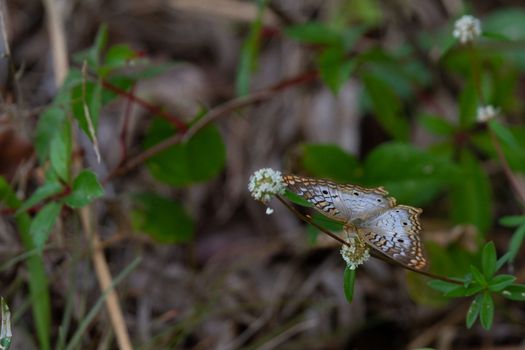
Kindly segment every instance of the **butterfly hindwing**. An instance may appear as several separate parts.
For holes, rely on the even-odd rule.
[[[391,197],[387,197],[388,193],[382,187],[369,189],[354,185],[342,185],[330,181],[319,179],[314,179],[292,175],[284,175],[283,179],[289,190],[305,199],[323,214],[334,220],[346,223],[359,218],[363,219],[377,212],[395,206],[395,199]]]
[[[420,270],[427,266],[427,261],[424,255],[421,241],[419,235],[421,228],[418,217],[421,212],[421,209],[403,205],[399,205],[381,212],[360,222],[358,231],[364,240],[375,249],[398,262],[409,267]]]

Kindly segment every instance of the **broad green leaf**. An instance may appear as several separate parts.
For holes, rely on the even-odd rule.
[[[50,106],[42,113],[37,123],[35,141],[35,146],[39,161],[42,165],[46,161],[49,155],[51,143],[58,133],[66,118],[66,113],[63,108],[55,106]]]
[[[71,127],[69,121],[65,120],[58,127],[57,131],[50,143],[50,158],[51,166],[60,178],[67,183],[69,182],[72,151]]]
[[[371,186],[384,186],[399,203],[408,204],[416,206],[424,205],[436,197],[442,189],[450,183],[458,173],[455,166],[447,158],[434,155],[426,151],[419,150],[409,144],[392,142],[382,144],[374,149],[367,157],[364,164],[364,185]]]
[[[489,283],[489,290],[493,292],[499,292],[513,284],[515,282],[516,278],[515,276],[502,274],[503,275],[498,275],[493,278]]]
[[[485,233],[490,226],[492,221],[491,194],[490,182],[486,173],[472,154],[465,151],[461,155],[460,163],[461,169],[461,174],[455,180],[452,187],[451,199],[451,215],[455,222],[464,224],[469,223],[474,225],[479,229],[481,233]]]
[[[292,26],[285,29],[285,33],[291,38],[301,42],[310,44],[333,45],[338,45],[342,43],[342,36],[337,30],[333,29],[322,23],[314,22],[308,22],[306,23]]]
[[[53,100],[53,106],[61,108],[64,110],[64,114],[66,114],[66,110],[69,111],[69,107],[71,102],[71,91],[74,87],[82,82],[84,78],[80,69],[74,68],[70,68],[66,77],[63,83],[58,92],[55,96]]]
[[[118,44],[110,47],[107,52],[105,58],[104,63],[98,70],[101,77],[106,77],[111,71],[116,69],[125,67],[129,61],[138,56],[136,53],[128,44]]]
[[[419,120],[423,127],[433,134],[443,136],[451,136],[455,131],[455,126],[448,121],[442,117],[428,114],[424,114],[419,117]]]
[[[440,280],[432,280],[428,282],[428,286],[443,293],[447,293],[452,291],[458,288],[458,284],[456,284]]]
[[[52,202],[45,205],[37,214],[33,220],[29,229],[29,231],[32,237],[36,248],[42,250],[56,221],[59,215],[62,208],[61,204],[57,202]]]
[[[494,274],[496,270],[496,261],[497,263],[496,249],[494,244],[491,240],[491,242],[486,243],[483,249],[482,254],[482,267],[483,273],[487,279],[490,279]]]
[[[492,37],[498,34],[501,39],[498,40],[508,40],[515,41],[515,45],[509,44],[506,45],[504,50],[497,50],[498,54],[502,56],[505,61],[505,67],[515,63],[521,69],[525,68],[525,55],[520,44],[525,38],[525,12],[523,8],[515,7],[501,7],[501,9],[495,11],[491,11],[483,20],[483,33],[487,32],[493,34]]]
[[[525,285],[519,284],[515,284],[505,288],[504,290],[499,293],[508,299],[518,301],[525,301]]]
[[[214,125],[209,125],[198,132],[187,142],[183,144],[177,144],[161,152],[150,158],[147,162],[148,168],[153,176],[158,180],[177,187],[186,186],[194,183],[206,181],[214,177],[223,169],[225,161],[225,147],[219,132]],[[165,121],[156,119],[148,131],[144,142],[146,149],[160,142],[169,137],[174,135],[175,129]]]
[[[39,348],[43,350],[49,350],[51,342],[50,339],[51,311],[49,291],[49,284],[42,257],[40,254],[32,254],[26,259],[26,264],[29,275],[28,282],[35,326],[37,335],[39,342]],[[20,213],[15,216],[17,226],[20,237],[26,251],[33,251],[35,247],[30,231],[31,219],[27,213]],[[20,207],[21,203],[14,192],[4,178],[0,176],[0,201],[10,208],[15,210]]]
[[[471,304],[467,313],[466,318],[466,327],[470,329],[475,322],[478,317],[479,314],[482,306],[483,294],[478,294],[474,299]]]
[[[351,303],[353,299],[356,274],[357,270],[355,269],[351,269],[347,267],[345,267],[344,274],[344,293],[348,303]]]
[[[257,58],[259,53],[260,39],[262,27],[262,19],[266,5],[266,0],[257,0],[257,15],[255,19],[251,24],[250,28],[250,32],[242,47],[241,52],[236,81],[236,92],[237,96],[243,96],[249,93],[250,78],[252,73],[256,67],[257,63]]]
[[[83,170],[75,179],[72,186],[72,190],[70,194],[64,198],[65,204],[72,208],[79,208],[83,207],[87,205],[97,198],[103,195],[104,191],[97,178],[95,174],[88,170]]]
[[[375,117],[381,125],[385,131],[398,141],[407,141],[409,137],[409,125],[406,119],[401,116],[401,101],[391,87],[379,78],[371,74],[365,74],[362,79],[364,84],[365,90],[371,100],[373,109],[375,114]]]
[[[330,144],[304,144],[302,147],[302,155],[301,159],[303,167],[311,174],[316,177],[323,178],[328,178],[341,183],[353,182],[357,177],[361,170],[357,159],[352,155],[348,153],[336,145]]]
[[[314,206],[302,197],[288,190],[286,190],[284,196],[286,198],[292,202],[301,206],[307,207],[311,207]]]
[[[504,226],[509,227],[517,227],[523,225],[525,225],[525,215],[518,215],[514,216],[507,216],[500,218],[499,223]]]
[[[471,273],[473,278],[479,285],[484,286],[486,285],[487,281],[486,282],[486,278],[481,272],[480,270],[473,265],[471,265],[470,268]]]
[[[525,224],[516,229],[509,243],[508,251],[509,255],[509,262],[513,262],[516,257],[517,256],[522,245],[525,237]]]
[[[12,333],[11,324],[11,314],[8,306],[3,297],[0,297],[0,322],[1,320],[0,327],[0,349],[4,350],[8,350],[11,344]]]
[[[318,212],[314,212],[311,216],[312,222],[325,229],[331,232],[339,232],[343,230],[343,224],[330,219],[323,215]],[[310,224],[307,227],[308,234],[310,243],[315,243],[318,235],[320,232],[318,228]]]
[[[484,292],[481,304],[480,315],[480,320],[481,324],[484,329],[489,330],[491,327],[493,322],[494,312],[494,302],[492,297],[490,293],[488,292]]]
[[[478,98],[475,87],[473,82],[469,82],[464,88],[460,96],[460,101],[459,122],[460,126],[464,129],[471,127],[475,123],[478,105]]]
[[[41,201],[62,191],[63,187],[60,183],[54,182],[47,182],[36,189],[34,193],[21,205],[17,211],[17,214],[21,213],[34,206]]]
[[[192,219],[186,212],[180,203],[167,198],[162,197],[152,193],[142,193],[134,196],[135,209],[132,212],[132,220],[134,228],[138,231],[144,232],[157,241],[163,243],[181,243],[190,241],[193,237],[194,233],[194,223]]]
[[[94,82],[86,81],[74,87],[72,91],[71,107],[74,115],[84,133],[88,136],[92,142],[95,138],[99,120],[100,112],[102,105],[102,84],[100,80]]]
[[[346,53],[340,46],[333,46],[322,51],[318,58],[318,63],[320,71],[320,74],[323,80],[328,86],[334,94],[337,94],[342,86],[349,78],[351,74],[357,66],[357,60],[347,57]]]

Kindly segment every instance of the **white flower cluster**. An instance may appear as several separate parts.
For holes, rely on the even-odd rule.
[[[274,195],[280,194],[284,194],[286,186],[283,181],[282,177],[281,172],[274,170],[270,168],[264,168],[256,171],[250,178],[248,188],[251,193],[252,197],[266,204]],[[272,210],[267,210],[267,214],[271,214]]]
[[[370,257],[369,249],[365,242],[361,241],[357,236],[347,238],[348,245],[343,245],[340,251],[340,253],[343,259],[346,262],[349,269],[354,270],[360,265],[367,261]]]
[[[454,27],[453,36],[459,40],[463,44],[471,42],[481,35],[481,22],[476,18],[470,15],[465,15],[458,19],[455,23]]]
[[[487,106],[482,106],[478,107],[477,114],[476,118],[478,122],[484,123],[498,116],[499,112],[500,112],[499,108],[496,108],[491,105],[485,105]]]

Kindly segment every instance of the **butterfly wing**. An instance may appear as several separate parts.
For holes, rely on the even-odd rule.
[[[419,270],[424,269],[427,265],[427,261],[424,255],[422,244],[419,234],[421,227],[419,220],[419,215],[422,211],[421,209],[403,205],[399,205],[381,212],[358,223],[358,232],[363,239],[371,246],[385,255],[406,266]]]
[[[345,223],[348,223],[355,219],[363,219],[375,213],[395,206],[395,199],[391,197],[387,197],[388,193],[382,187],[369,189],[354,185],[342,185],[326,180],[309,178],[292,175],[284,175],[283,180],[287,186],[288,190],[302,197],[310,203],[320,212],[331,219]]]

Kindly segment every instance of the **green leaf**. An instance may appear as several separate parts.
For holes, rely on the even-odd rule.
[[[490,181],[486,173],[476,159],[470,152],[464,151],[461,155],[460,163],[461,169],[461,174],[455,178],[450,199],[451,203],[451,215],[455,222],[465,224],[469,223],[475,225],[483,234],[491,225],[492,220],[491,195]]]
[[[505,288],[505,289],[500,292],[501,295],[508,299],[518,301],[525,301],[525,285],[519,284],[515,284]]]
[[[34,242],[37,249],[43,249],[44,246],[55,223],[62,208],[61,204],[57,202],[52,202],[45,205],[37,214],[33,220],[30,227],[29,231],[32,237]]]
[[[11,324],[11,314],[8,306],[3,297],[0,297],[0,322],[1,320],[0,327],[0,349],[4,350],[8,350],[11,344],[12,333]]]
[[[130,60],[137,57],[137,53],[126,44],[118,44],[110,47],[107,53],[104,61],[104,65],[98,69],[99,74],[101,77],[105,77],[113,70],[120,68],[125,67]]]
[[[356,274],[357,270],[355,269],[351,269],[347,267],[345,267],[344,274],[344,293],[348,303],[351,303],[353,299]]]
[[[63,181],[69,182],[70,174],[70,169],[72,148],[71,129],[70,123],[65,119],[58,128],[57,132],[51,140],[50,145],[50,160],[52,168]]]
[[[177,144],[161,152],[150,158],[147,162],[148,168],[153,176],[158,180],[176,187],[186,186],[194,183],[206,181],[216,176],[223,169],[225,161],[225,147],[219,132],[214,125],[210,125],[197,132],[187,143],[181,144]],[[173,127],[163,120],[156,119],[148,131],[144,144],[147,149],[173,135],[175,131]]]
[[[107,42],[108,34],[107,25],[103,23],[100,27],[98,31],[94,42],[92,46],[87,50],[82,52],[75,55],[74,58],[77,63],[81,63],[82,61],[87,60],[88,66],[92,69],[96,70],[99,68],[103,49],[105,48]]]
[[[486,286],[487,282],[486,277],[482,274],[480,270],[473,265],[471,265],[470,268],[470,270],[474,280],[480,285],[482,286]]]
[[[285,29],[285,33],[290,37],[300,42],[311,44],[332,45],[338,45],[342,43],[342,37],[340,33],[336,30],[329,27],[325,24],[316,22],[307,22],[307,23],[291,26]]]
[[[157,241],[163,243],[181,243],[190,241],[193,237],[194,233],[194,223],[192,219],[186,212],[181,204],[179,203],[152,193],[142,193],[134,196],[135,209],[132,212],[132,222],[135,229],[139,231],[143,231]]]
[[[445,296],[454,298],[457,297],[467,297],[478,293],[485,288],[483,286],[476,283],[468,287],[462,286],[464,285],[458,286],[456,288],[445,293]]]
[[[483,273],[489,280],[493,276],[496,270],[496,261],[497,263],[496,249],[494,244],[491,240],[491,242],[486,243],[483,249],[482,254],[482,267]]]
[[[313,205],[302,197],[287,189],[286,190],[284,196],[286,198],[292,202],[301,206],[308,207],[313,207]]]
[[[320,74],[323,80],[328,86],[334,94],[337,94],[342,86],[349,78],[351,74],[355,69],[357,65],[357,61],[354,59],[348,58],[345,51],[340,46],[333,46],[322,51],[318,58],[318,63],[320,71]]]
[[[458,288],[458,284],[456,284],[440,280],[432,280],[428,282],[428,286],[445,294],[457,289]]]
[[[429,202],[438,195],[440,191],[452,181],[458,173],[456,166],[443,156],[438,156],[426,151],[420,150],[409,144],[391,142],[382,144],[374,149],[365,160],[363,181],[366,186],[383,186],[401,203],[419,206]]]
[[[356,157],[346,152],[337,145],[329,144],[304,144],[302,147],[302,155],[301,159],[304,169],[314,176],[321,178],[328,178],[341,183],[347,183],[355,180],[360,170],[359,164]]]
[[[484,329],[489,330],[491,327],[493,322],[494,312],[494,302],[492,297],[490,293],[489,292],[485,292],[482,299],[480,313],[480,320],[481,324]]]
[[[494,277],[489,283],[489,290],[493,292],[499,292],[508,287],[514,283],[516,279],[516,277],[511,275],[502,274]]]
[[[64,199],[65,204],[72,208],[81,208],[87,205],[97,198],[103,195],[104,191],[97,178],[95,174],[88,170],[83,170],[74,180],[71,193],[67,196]]]
[[[25,201],[19,208],[17,211],[17,214],[21,213],[34,206],[41,201],[62,191],[63,188],[61,184],[56,182],[47,182],[40,187],[32,194],[30,198]]]
[[[47,350],[51,348],[50,343],[51,307],[50,307],[49,284],[43,260],[41,254],[32,254],[26,259],[26,264],[29,275],[27,279],[31,298],[31,303],[33,311],[33,316],[40,349]],[[35,247],[30,231],[31,219],[27,213],[20,213],[15,216],[17,226],[20,237],[26,251],[33,251]],[[3,177],[0,177],[0,201],[11,209],[18,209],[21,204],[15,193]]]
[[[102,107],[102,84],[100,80],[95,82],[86,81],[76,86],[72,89],[71,107],[73,112],[73,115],[78,122],[82,130],[89,138],[93,142],[97,131],[101,107]]]
[[[257,15],[255,19],[251,24],[250,28],[250,32],[242,47],[238,71],[236,81],[236,92],[237,96],[243,96],[249,94],[249,89],[251,73],[253,72],[257,64],[257,58],[259,51],[261,31],[262,29],[262,18],[266,5],[266,0],[257,0]]]
[[[516,229],[509,243],[508,251],[509,255],[509,262],[513,262],[516,257],[517,256],[522,245],[525,237],[525,224]]]
[[[50,150],[50,144],[57,134],[63,124],[66,117],[66,113],[62,108],[55,106],[50,106],[42,113],[37,123],[35,141],[35,146],[38,158],[42,165],[48,158]]]
[[[385,131],[398,141],[407,141],[409,137],[409,125],[406,119],[401,116],[401,102],[399,98],[389,85],[377,77],[371,74],[365,74],[362,78],[366,92],[370,98],[375,113],[375,117],[381,125]]]
[[[455,130],[455,126],[448,121],[442,117],[428,114],[424,114],[419,117],[420,124],[430,132],[436,135],[445,136],[450,136],[454,134]]]
[[[482,305],[483,294],[478,294],[474,299],[471,304],[467,313],[466,318],[466,325],[469,330],[472,327],[479,315]]]
[[[314,212],[311,217],[312,222],[325,229],[331,232],[339,232],[343,230],[344,224],[330,219],[323,215],[318,212]],[[315,243],[315,241],[319,233],[319,229],[313,225],[309,224],[307,229],[311,243]]]
[[[512,255],[508,252],[506,253],[498,259],[496,266],[496,271],[498,271],[502,268],[504,264],[508,262],[511,256]]]
[[[514,216],[507,216],[500,218],[499,223],[504,226],[509,227],[515,227],[520,226],[525,224],[525,215],[518,215]]]
[[[478,104],[478,98],[476,90],[473,82],[469,82],[464,88],[460,96],[460,105],[459,118],[460,126],[464,129],[471,127],[475,123]]]
[[[511,131],[497,120],[492,120],[488,123],[491,131],[504,143],[508,146],[515,149],[515,151],[524,151],[519,141],[516,139]]]

